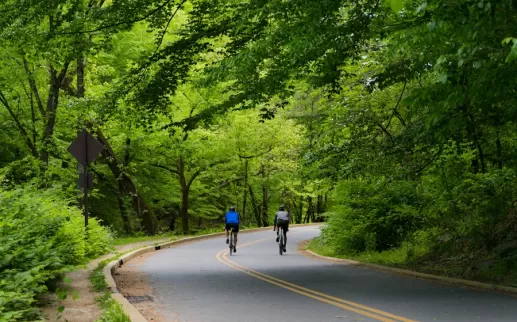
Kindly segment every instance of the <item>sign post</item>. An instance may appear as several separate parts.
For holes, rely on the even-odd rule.
[[[79,187],[84,189],[84,203],[83,207],[85,219],[85,227],[89,226],[88,225],[88,189],[93,188],[93,176],[88,171],[88,165],[97,158],[97,157],[104,148],[102,144],[96,139],[84,128],[77,136],[76,138],[67,149],[70,154],[82,165],[83,171],[79,176]]]

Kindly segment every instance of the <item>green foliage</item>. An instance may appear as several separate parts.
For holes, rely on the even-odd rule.
[[[35,296],[47,290],[46,284],[61,277],[73,265],[83,263],[89,258],[102,254],[109,249],[110,241],[109,233],[93,219],[88,233],[90,237],[96,239],[90,243],[86,238],[82,213],[76,208],[70,207],[66,201],[60,197],[60,193],[54,189],[43,192],[30,187],[25,187],[10,191],[0,190],[0,252],[2,256],[0,263],[0,320],[29,320],[37,318],[37,312],[32,306]]]
[[[328,226],[323,230],[323,237],[325,241],[336,246],[337,251],[343,253],[356,253],[366,251],[381,251],[400,246],[405,239],[423,226],[423,219],[420,215],[421,199],[417,194],[414,186],[411,182],[403,181],[397,181],[389,182],[383,179],[370,183],[359,180],[347,181],[341,184],[336,191],[337,201],[340,205],[333,213],[329,214]]]
[[[98,302],[103,310],[103,314],[100,319],[97,320],[97,322],[131,322],[131,321],[122,308],[111,296],[109,293],[105,293],[104,295],[98,298]]]

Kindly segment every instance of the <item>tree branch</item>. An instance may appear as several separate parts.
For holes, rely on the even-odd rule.
[[[139,22],[143,21],[148,18],[155,14],[161,10],[171,2],[174,0],[167,0],[161,5],[147,14],[142,17],[136,19],[124,21],[112,24],[106,25],[101,26],[95,29],[83,31],[64,32],[58,33],[53,33],[56,35],[66,35],[81,34],[94,33],[102,30],[120,26],[123,25],[130,25]]]
[[[389,127],[393,116],[397,116],[397,117],[405,127],[406,125],[406,124],[399,112],[397,110],[402,98],[406,88],[407,82],[407,80],[405,80],[403,88],[395,107],[394,106],[393,111],[388,123],[386,127],[387,128]]]
[[[37,158],[38,154],[36,148],[34,144],[30,139],[28,133],[23,126],[14,112],[10,106],[8,101],[2,91],[0,91],[0,102],[2,103],[9,113],[11,117],[14,121],[17,127],[25,141],[33,156]]]
[[[175,17],[180,8],[187,0],[182,0],[182,2],[178,4],[175,11],[171,16],[168,21],[165,27],[161,33],[160,37],[158,41],[157,46],[153,54],[153,56],[156,54],[161,46],[165,35],[173,18]]]
[[[244,177],[242,176],[231,180],[227,180],[217,186],[209,192],[206,192],[199,195],[192,199],[190,200],[194,201],[200,198],[202,198],[212,193],[213,192],[211,191],[218,190],[227,186],[234,182],[244,179]]]
[[[229,160],[221,160],[212,163],[206,167],[198,169],[192,176],[188,182],[187,185],[188,188],[191,188],[190,187],[194,181],[203,171],[207,170],[207,169],[219,164],[225,163]]]
[[[268,150],[255,155],[249,156],[244,156],[240,154],[237,156],[242,159],[252,159],[258,157],[259,157],[266,154],[270,152],[274,149],[274,146],[271,146]]]
[[[180,175],[179,171],[173,168],[172,168],[165,166],[159,164],[149,163],[149,165],[154,167],[166,170],[179,176]],[[145,162],[145,161],[139,159],[135,159],[136,161]]]
[[[442,152],[443,150],[443,145],[441,145],[438,152],[433,156],[433,158],[417,170],[416,173],[419,174],[435,161]]]
[[[44,117],[46,113],[45,112],[42,101],[40,97],[39,93],[34,76],[30,69],[27,61],[25,57],[23,57],[23,62],[24,68],[28,77],[29,84],[34,96],[35,97],[38,108],[42,116]]]

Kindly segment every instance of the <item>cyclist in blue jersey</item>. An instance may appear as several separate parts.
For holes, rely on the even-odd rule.
[[[239,222],[240,224],[239,215],[233,205],[225,215],[225,220],[226,240],[226,244],[230,243],[229,242],[229,233],[232,228],[233,228],[234,234],[234,244],[233,242],[234,247],[233,252],[236,252],[237,236],[237,235],[239,231]]]

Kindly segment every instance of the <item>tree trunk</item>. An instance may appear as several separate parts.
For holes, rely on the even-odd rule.
[[[293,193],[291,192],[290,194],[288,210],[290,222],[291,224],[293,221],[293,205],[294,207]]]
[[[323,213],[324,212],[323,205],[323,195],[318,195],[317,198],[317,213],[318,215]]]
[[[46,109],[44,119],[45,117],[45,122],[44,129],[42,137],[42,145],[40,153],[40,159],[43,163],[44,166],[48,166],[49,158],[49,151],[55,126],[57,108],[59,103],[59,99],[60,81],[56,71],[51,65],[50,70],[50,80],[48,96]]]
[[[182,226],[183,234],[187,235],[189,232],[189,225],[188,206],[188,202],[189,194],[188,190],[182,188],[182,200],[180,213],[182,221]]]
[[[124,230],[127,235],[131,235],[133,233],[129,217],[129,212],[126,205],[126,200],[124,199],[124,195],[122,194],[123,188],[119,180],[118,184],[119,188],[119,192],[116,192],[116,197],[118,202],[121,215],[123,222],[123,224]]]
[[[263,195],[262,206],[262,224],[265,228],[269,226],[268,205],[269,198],[268,197],[268,185],[266,172],[264,166],[262,166],[262,177],[263,181],[262,186]]]
[[[250,184],[249,189],[250,197],[252,205],[253,210],[255,215],[256,222],[258,227],[261,227],[261,218],[259,208],[257,204],[255,196],[252,189],[252,187]]]
[[[76,96],[80,98],[84,97],[85,93],[85,73],[86,63],[87,61],[85,55],[84,57],[77,59],[77,89]]]
[[[311,219],[314,221],[314,209],[312,199],[312,197],[308,197],[308,206],[306,216],[304,220],[304,223],[309,223]]]
[[[175,213],[172,213],[171,216],[171,220],[169,226],[169,231],[173,232],[175,231],[175,227],[176,217],[177,217]]]
[[[249,161],[250,160],[246,159],[245,164],[244,182],[243,193],[243,200],[242,215],[242,219],[245,220],[246,220],[246,211],[247,203],[248,177],[248,171]]]
[[[300,195],[300,197],[298,209],[296,221],[297,224],[301,224],[302,223],[303,211],[303,196]]]
[[[497,133],[496,145],[497,151],[497,161],[498,167],[501,171],[503,165],[502,164],[502,150],[500,138],[499,131]]]
[[[121,170],[122,163],[117,158],[109,143],[99,128],[96,132],[97,139],[104,145],[104,148],[102,154],[105,158],[110,169],[113,175],[118,182],[120,191],[122,195],[131,197],[133,210],[142,221],[142,225],[148,235],[155,235],[158,229],[158,222],[156,217],[149,208],[146,202],[139,194],[135,184],[127,174]]]
[[[178,171],[182,197],[181,205],[180,214],[182,221],[182,230],[185,235],[189,233],[189,218],[188,213],[189,199],[189,187],[187,183],[185,175],[184,160],[180,157],[178,160]]]

